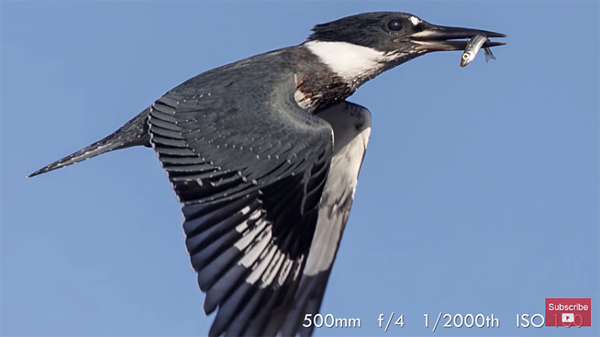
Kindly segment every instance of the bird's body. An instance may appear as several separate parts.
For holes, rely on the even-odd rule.
[[[367,108],[345,101],[359,86],[384,71],[430,51],[464,49],[465,43],[446,39],[473,36],[482,32],[491,37],[503,35],[490,32],[433,26],[409,14],[381,12],[357,15],[315,27],[314,32],[305,43],[255,56],[202,73],[171,90],[110,136],[48,166],[31,175],[38,175],[112,150],[141,145],[153,147],[183,208],[186,245],[201,290],[206,293],[205,313],[218,310],[210,335],[293,335],[297,333],[309,335],[313,329],[301,327],[305,315],[318,313],[342,234],[349,215],[360,169],[366,150],[371,128],[371,115]],[[442,39],[436,43],[430,42],[432,38]]]

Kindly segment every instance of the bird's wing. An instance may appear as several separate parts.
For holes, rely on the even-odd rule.
[[[295,82],[293,77],[276,78],[268,76],[270,69],[265,68],[263,73],[252,73],[256,77],[222,75],[225,80],[215,83],[206,79],[193,79],[176,88],[155,102],[150,112],[149,127],[152,145],[179,199],[183,204],[184,230],[193,268],[197,271],[199,288],[206,293],[204,309],[207,314],[219,308],[209,335],[261,334],[268,324],[272,313],[283,307],[297,296],[300,277],[313,239],[319,211],[318,206],[329,170],[333,149],[333,131],[327,122],[300,109],[294,100]],[[254,88],[259,83],[266,87]]]
[[[367,148],[371,127],[371,116],[369,111],[364,107],[348,102],[343,102],[317,114],[328,122],[334,130],[334,151],[330,169],[320,205],[315,234],[310,249],[307,260],[294,301],[290,302],[291,307],[283,329],[283,336],[293,335],[299,327],[294,324],[302,323],[299,333],[303,336],[310,336],[315,326],[310,318],[305,320],[307,313],[313,319],[319,311],[327,283],[350,211],[360,170]]]

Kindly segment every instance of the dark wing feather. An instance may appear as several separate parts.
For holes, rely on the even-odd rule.
[[[360,170],[366,151],[370,133],[371,119],[370,112],[364,107],[348,102],[342,102],[318,113],[318,116],[329,122],[335,133],[335,146],[327,181],[324,188],[320,202],[318,219],[312,243],[296,294],[296,298],[290,303],[293,307],[288,310],[289,314],[282,329],[282,335],[292,335],[299,332],[301,336],[311,336],[315,325],[299,327],[297,322],[303,319],[305,314],[317,315],[319,311],[327,283],[350,211]]]
[[[199,288],[206,293],[205,310],[207,314],[219,308],[209,335],[253,335],[276,334],[282,327],[296,293],[314,234],[319,210],[318,206],[328,173],[333,150],[332,129],[327,122],[300,109],[294,101],[295,82],[291,70],[288,76],[274,76],[267,60],[248,68],[243,62],[223,67],[191,79],[156,101],[150,112],[149,127],[152,144],[183,207],[186,244],[194,268],[197,272]]]

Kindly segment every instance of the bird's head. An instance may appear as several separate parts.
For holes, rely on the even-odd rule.
[[[484,35],[489,38],[506,37],[506,35],[483,30],[433,25],[411,14],[398,12],[375,12],[350,16],[334,21],[316,26],[304,45],[323,62],[329,66],[333,72],[357,86],[385,71],[412,59],[430,52],[464,50],[467,44],[467,40],[477,35]],[[501,42],[493,42],[487,41],[483,47],[492,47],[506,44]]]

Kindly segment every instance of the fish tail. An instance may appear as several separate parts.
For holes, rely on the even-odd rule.
[[[484,54],[486,63],[490,60],[496,60],[496,59],[491,50],[491,49],[486,47],[485,49],[484,47]]]

